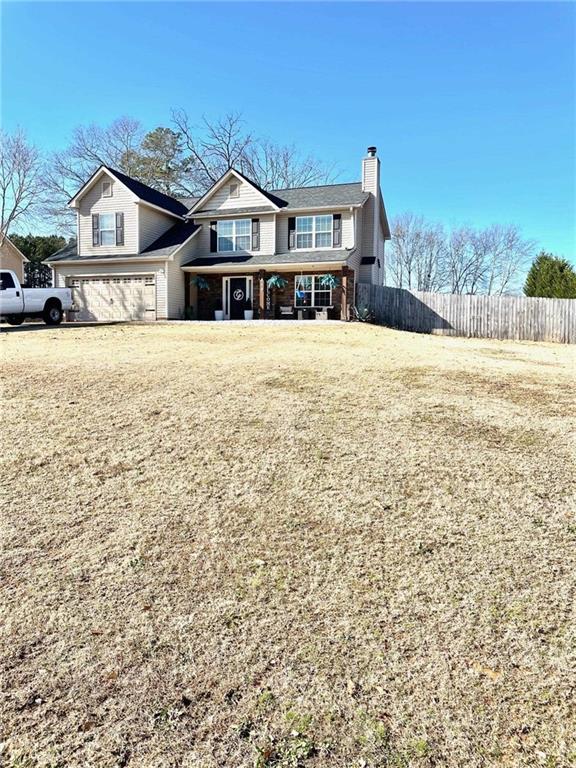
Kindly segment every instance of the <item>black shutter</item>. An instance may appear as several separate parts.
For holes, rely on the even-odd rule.
[[[252,219],[252,246],[251,250],[256,251],[260,250],[260,220],[257,218]]]
[[[333,247],[341,247],[342,243],[341,232],[341,214],[333,214]]]
[[[210,252],[217,252],[217,222],[213,220],[210,224]]]
[[[92,228],[93,246],[100,246],[99,227],[99,214],[92,214]]]
[[[115,213],[116,238],[116,246],[124,245],[124,213]]]
[[[288,248],[292,249],[296,247],[296,221],[295,217],[290,217],[288,220]]]

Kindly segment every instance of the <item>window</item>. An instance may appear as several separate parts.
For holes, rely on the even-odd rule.
[[[302,275],[295,278],[295,305],[298,307],[324,307],[332,305],[332,289],[321,285],[320,280],[321,276],[313,275]]]
[[[116,245],[115,222],[115,213],[99,214],[99,241],[101,245]]]
[[[239,196],[239,184],[235,183],[231,183],[230,186],[229,191],[230,197],[234,198],[238,198]]]
[[[332,215],[322,215],[320,216],[310,216],[296,217],[296,249],[317,248],[332,248],[332,237],[333,219]]]
[[[105,197],[112,197],[112,182],[110,181],[103,181],[102,186],[102,196]]]
[[[218,221],[217,226],[218,243],[217,248],[218,252],[227,251],[242,251],[249,250],[251,245],[251,219],[245,219],[243,220],[238,220]]]
[[[0,290],[4,290],[8,289],[15,288],[15,284],[12,275],[8,272],[2,272],[0,275]]]

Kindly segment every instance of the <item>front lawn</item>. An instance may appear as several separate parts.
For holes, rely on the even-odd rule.
[[[576,576],[574,347],[421,336],[361,325],[287,324],[281,325],[174,325],[13,329],[1,334],[3,399],[0,653],[3,659],[3,698],[0,717],[1,760],[9,768],[353,768],[458,766],[563,767],[576,760],[575,664]]]

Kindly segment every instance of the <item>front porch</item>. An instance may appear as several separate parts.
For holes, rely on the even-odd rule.
[[[197,320],[214,320],[216,312],[223,313],[223,320],[245,320],[245,311],[252,312],[254,319],[265,320],[306,320],[310,319],[349,320],[354,302],[354,271],[345,266],[337,269],[320,271],[316,270],[287,271],[262,269],[250,272],[229,272],[185,271],[185,283],[187,316]],[[325,275],[331,275],[334,279],[331,286],[326,285]]]

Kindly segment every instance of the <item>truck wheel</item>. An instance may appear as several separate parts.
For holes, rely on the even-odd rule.
[[[43,314],[43,318],[44,322],[48,325],[57,325],[61,323],[63,318],[63,314],[61,306],[58,302],[48,302],[44,308]]]
[[[20,325],[22,324],[24,320],[24,316],[22,315],[10,315],[6,317],[6,321],[9,325],[16,326]]]

